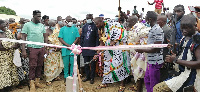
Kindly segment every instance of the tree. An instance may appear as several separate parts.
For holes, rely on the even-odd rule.
[[[6,8],[5,6],[1,6],[3,7],[0,7],[0,14],[15,15],[16,15],[16,12],[13,10],[9,8]]]

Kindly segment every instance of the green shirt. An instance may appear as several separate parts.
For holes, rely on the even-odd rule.
[[[70,45],[75,41],[77,37],[80,37],[79,33],[77,28],[72,26],[73,27],[67,27],[65,26],[60,29],[59,36],[58,37],[63,39],[66,43]],[[62,48],[62,56],[71,55],[75,55],[72,53],[70,52],[72,51],[65,48]]]
[[[29,22],[25,24],[24,25],[21,33],[23,33],[27,34],[27,41],[39,42],[44,43],[44,38],[43,33],[46,33],[46,31],[43,24],[40,23],[36,24],[31,21],[32,22]],[[31,44],[26,45],[29,47],[36,48],[42,48],[43,46]]]
[[[138,14],[138,12],[135,8],[132,13],[133,14]]]

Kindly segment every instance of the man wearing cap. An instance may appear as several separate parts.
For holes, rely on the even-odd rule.
[[[104,20],[104,14],[100,14],[99,17],[103,18],[101,19]]]

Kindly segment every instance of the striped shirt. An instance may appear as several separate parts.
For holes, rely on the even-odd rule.
[[[162,41],[163,43],[164,39],[164,33],[161,27],[157,24],[155,24],[150,30],[148,36],[147,44],[154,44],[155,42]],[[162,64],[164,62],[163,59],[163,51],[161,48],[161,51],[157,53],[148,53],[147,55],[148,63],[151,64]]]
[[[156,2],[155,8],[158,9],[162,9],[162,6],[163,0],[154,0],[155,4]]]

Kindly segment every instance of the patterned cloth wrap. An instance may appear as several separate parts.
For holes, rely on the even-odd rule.
[[[109,83],[111,83],[124,80],[125,78],[129,76],[130,71],[128,67],[127,54],[125,51],[119,50],[106,50],[104,53],[104,60],[103,58],[104,64],[104,72],[102,84]],[[103,31],[102,34],[103,37],[99,39],[102,40],[105,44],[105,46],[110,46],[110,44],[111,40],[116,42],[115,46],[126,44],[127,38],[127,33],[123,26],[113,20],[108,20],[110,21],[105,21],[104,33]]]
[[[2,46],[7,49],[9,49],[9,50],[4,51],[0,51],[0,70],[1,68],[0,75],[0,89],[3,89],[5,87],[17,85],[19,82],[17,71],[17,67],[14,65],[13,61],[14,53],[14,49],[10,49],[15,43],[6,41],[1,41]],[[14,34],[13,36],[10,30],[8,30],[4,33],[6,34],[6,38],[13,39],[14,39]]]
[[[62,58],[61,53],[61,51],[57,51],[53,50],[56,48],[50,48],[49,50],[49,54],[45,60],[44,63],[44,73],[46,77],[46,81],[49,82],[53,80],[55,78],[59,76],[62,71],[63,67],[64,67]],[[51,35],[48,36],[48,40],[51,44],[58,45],[62,46],[62,45],[58,39],[59,32],[60,31],[56,28]]]
[[[139,53],[134,50],[130,50],[131,64],[131,69],[134,77],[135,83],[139,78],[143,78],[146,70],[147,64],[147,54],[145,53]],[[143,23],[136,23],[130,30],[128,36],[128,44],[131,45],[145,45],[147,44],[148,34],[149,30],[151,29],[150,27],[146,27]]]

